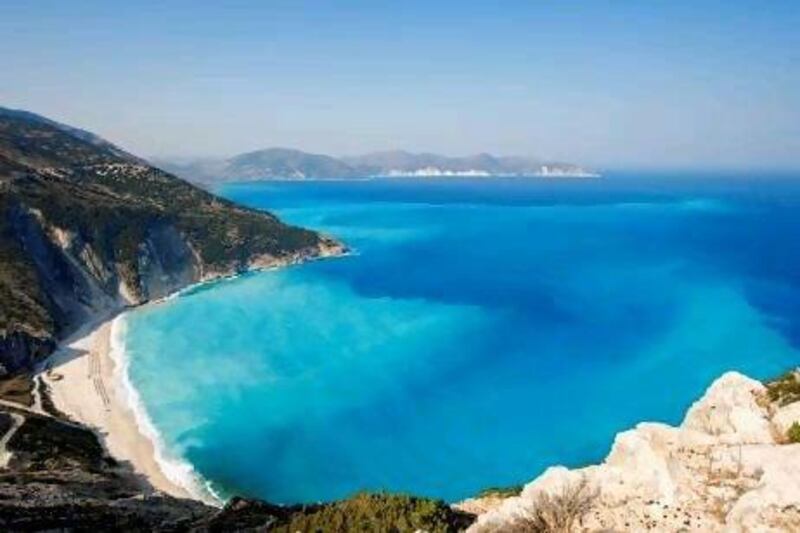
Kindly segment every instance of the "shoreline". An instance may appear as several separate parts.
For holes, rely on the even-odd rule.
[[[270,265],[255,265],[244,271],[205,278],[180,288],[165,296],[134,306],[100,313],[58,344],[57,348],[40,366],[36,374],[48,387],[55,407],[70,419],[84,425],[94,431],[108,454],[118,461],[129,464],[135,474],[143,477],[142,490],[164,493],[179,498],[196,500],[220,508],[224,503],[187,461],[171,454],[164,444],[128,374],[128,360],[121,337],[124,333],[126,312],[137,307],[162,304],[202,286],[234,280],[244,275],[272,271],[309,262],[350,255],[348,250],[337,254],[326,253],[299,261],[295,258]]]
[[[180,498],[196,499],[219,506],[219,502],[206,497],[168,474],[167,464],[160,462],[163,457],[157,433],[149,433],[142,424],[142,414],[137,413],[138,406],[132,404],[127,383],[127,366],[122,353],[113,354],[117,347],[113,336],[118,333],[125,315],[124,311],[100,317],[63,342],[49,359],[46,368],[39,375],[49,388],[54,405],[71,419],[94,430],[109,455],[120,462],[129,463],[134,473],[143,477],[156,491]],[[151,488],[142,482],[143,489]]]
[[[129,371],[130,359],[125,351],[124,336],[127,327],[125,321],[126,313],[121,313],[112,320],[107,334],[109,350],[106,355],[114,364],[114,389],[123,397],[123,404],[132,414],[138,434],[149,442],[152,448],[151,457],[162,474],[172,486],[169,490],[176,489],[191,498],[219,508],[226,502],[210,489],[209,484],[194,468],[189,462],[180,457],[176,457],[170,452],[152,421],[138,391],[131,381]],[[168,298],[153,303],[162,303],[172,298]],[[178,296],[177,292],[173,297]]]
[[[111,357],[111,326],[122,313],[103,316],[92,322],[64,341],[48,360],[46,369],[38,375],[48,385],[54,406],[73,420],[93,429],[100,437],[107,452],[117,460],[129,462],[137,474],[144,475],[152,484],[155,489],[181,497],[186,497],[188,493],[168,481],[155,461],[153,444],[140,433],[135,421],[133,412],[126,404],[116,383],[117,365]]]

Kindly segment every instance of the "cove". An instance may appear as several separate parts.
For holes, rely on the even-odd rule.
[[[169,452],[190,463],[220,496],[247,495],[278,503],[311,502],[341,498],[360,490],[390,490],[459,501],[487,487],[528,482],[549,465],[578,466],[603,459],[616,433],[646,419],[674,423],[715,377],[729,369],[765,379],[798,364],[800,293],[797,241],[800,231],[800,189],[790,181],[768,176],[638,176],[569,181],[522,179],[445,179],[242,183],[224,186],[219,192],[234,201],[274,212],[286,221],[324,231],[350,245],[354,254],[197,287],[165,302],[132,311],[127,315],[124,342],[131,380]]]

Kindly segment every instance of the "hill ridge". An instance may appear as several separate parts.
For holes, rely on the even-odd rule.
[[[381,177],[472,176],[492,177],[497,176],[560,177],[596,177],[596,173],[572,163],[552,162],[517,156],[495,156],[486,152],[460,157],[445,156],[428,152],[417,153],[403,150],[390,150],[374,152],[358,156],[335,157],[323,154],[307,152],[293,148],[273,147],[246,152],[226,159],[200,159],[182,163],[178,163],[167,160],[156,160],[156,164],[188,180],[201,183],[271,179],[359,179]]]
[[[223,276],[249,269],[290,263],[317,256],[341,253],[343,246],[314,232],[284,224],[273,215],[234,204],[153,166],[89,132],[68,126],[29,112],[0,108],[0,374],[26,368],[54,349],[57,340],[98,314],[159,298],[194,282]]]

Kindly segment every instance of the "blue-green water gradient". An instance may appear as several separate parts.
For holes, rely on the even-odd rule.
[[[223,495],[243,494],[283,503],[339,499],[361,489],[401,491],[458,501],[488,486],[510,485],[532,479],[550,464],[576,466],[603,459],[616,433],[646,419],[678,424],[686,408],[718,374],[733,368],[764,379],[800,362],[799,186],[793,180],[764,177],[611,177],[601,180],[406,180],[233,184],[219,192],[243,204],[274,211],[289,222],[326,231],[354,248],[353,255],[239,278],[194,289],[163,304],[141,308],[128,316],[126,339],[131,377],[168,449],[187,460]]]

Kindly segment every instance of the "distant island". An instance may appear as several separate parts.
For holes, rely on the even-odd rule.
[[[407,177],[511,177],[580,178],[599,177],[598,173],[572,163],[542,161],[538,159],[512,156],[502,157],[485,153],[463,157],[452,157],[429,153],[413,153],[401,150],[377,152],[359,156],[337,158],[329,155],[315,154],[287,148],[268,148],[242,154],[226,159],[202,159],[179,161],[156,159],[153,163],[165,170],[188,180],[199,183],[210,183],[241,180],[261,180],[348,179]]]

